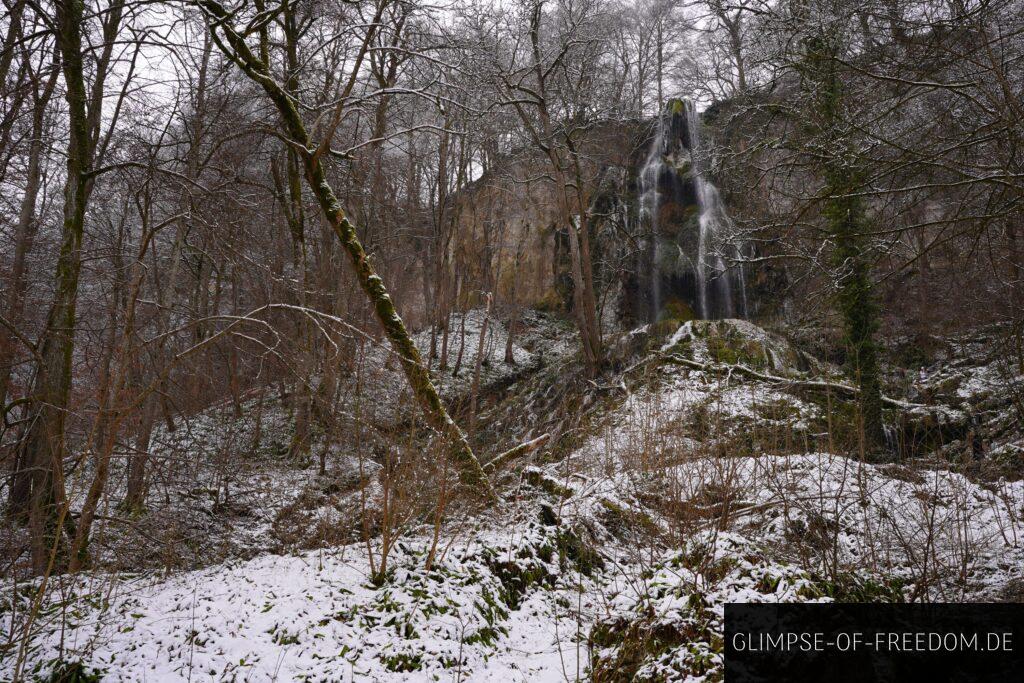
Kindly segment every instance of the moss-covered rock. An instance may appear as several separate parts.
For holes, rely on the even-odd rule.
[[[662,683],[698,678],[707,682],[724,680],[722,606],[729,602],[800,602],[813,601],[888,602],[903,600],[900,582],[846,573],[826,580],[791,565],[773,562],[757,547],[734,533],[696,534],[682,548],[657,562],[644,576],[643,591],[619,597],[617,604],[626,608],[613,617],[598,622],[591,631],[588,642],[591,652],[591,680],[603,683],[633,682]]]
[[[779,376],[798,377],[822,369],[817,361],[786,340],[744,320],[692,320],[684,322],[670,335],[662,350],[668,353],[680,353],[691,359],[699,362],[726,365],[742,365],[752,369]]]

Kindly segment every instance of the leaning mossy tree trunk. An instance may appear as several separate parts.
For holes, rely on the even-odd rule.
[[[833,241],[833,269],[836,274],[838,306],[842,316],[850,369],[860,388],[859,401],[864,451],[873,456],[885,451],[877,345],[874,337],[878,326],[879,310],[873,291],[869,237],[870,225],[863,199],[859,195],[863,174],[852,146],[851,134],[843,116],[845,90],[839,70],[842,38],[836,29],[824,30],[818,30],[805,40],[801,70],[810,108],[806,121],[813,142],[811,152],[825,176],[827,184],[822,195],[823,211],[827,232]]]
[[[258,57],[231,24],[231,15],[215,0],[197,0],[197,5],[208,15],[210,35],[222,53],[249,78],[261,87],[278,110],[285,133],[293,144],[301,160],[308,185],[318,202],[325,218],[348,254],[358,282],[370,300],[378,320],[398,357],[409,384],[429,423],[448,443],[459,466],[463,484],[477,490],[491,500],[495,494],[464,433],[448,414],[414,344],[381,279],[375,272],[358,238],[355,227],[347,218],[336,195],[327,178],[322,158],[325,152],[329,154],[329,140],[318,146],[312,142],[293,98],[273,76],[266,56]]]

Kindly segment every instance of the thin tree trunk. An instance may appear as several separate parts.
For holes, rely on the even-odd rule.
[[[551,153],[551,161],[556,166],[555,181],[560,185],[557,189],[561,214],[567,228],[570,256],[570,269],[573,282],[573,307],[583,347],[584,359],[588,372],[592,377],[598,374],[602,359],[601,339],[600,330],[596,315],[596,299],[594,292],[588,228],[586,224],[584,207],[580,207],[579,214],[574,214],[567,193],[567,181],[560,167],[561,163],[557,156]]]
[[[95,471],[83,505],[71,546],[69,571],[76,572],[88,565],[88,550],[92,525],[109,477],[110,463],[122,422],[127,415],[128,381],[135,365],[133,342],[135,335],[136,312],[141,288],[145,275],[144,259],[155,231],[150,229],[147,220],[143,216],[143,231],[141,235],[138,256],[132,266],[132,277],[125,301],[124,323],[119,342],[115,342],[112,354],[116,356],[117,363],[113,376],[104,382],[104,395],[91,442],[98,446],[95,459]],[[97,437],[103,438],[97,444]]]
[[[37,95],[33,111],[32,132],[26,176],[26,188],[22,199],[16,231],[15,251],[5,304],[5,315],[8,321],[16,325],[21,322],[25,303],[24,299],[28,283],[26,276],[27,258],[39,228],[35,209],[42,180],[42,156],[44,143],[43,138],[46,108],[54,89],[60,68],[55,64],[42,92]],[[8,328],[0,326],[0,410],[5,406],[10,384],[10,379],[15,359],[15,341]]]
[[[530,28],[530,39],[533,58],[532,68],[536,79],[537,98],[536,104],[540,125],[539,135],[534,129],[520,103],[514,104],[517,111],[530,130],[535,145],[544,151],[551,162],[559,213],[569,238],[571,274],[573,281],[573,306],[582,344],[584,359],[588,373],[593,377],[599,373],[603,357],[601,332],[597,314],[590,248],[587,206],[582,195],[582,177],[571,137],[565,134],[563,141],[576,175],[575,182],[577,193],[578,213],[574,213],[569,194],[569,183],[566,175],[567,163],[555,142],[557,138],[548,108],[546,83],[547,73],[542,63],[541,35],[542,3],[535,3]]]
[[[26,0],[16,0],[7,15],[7,31],[4,36],[2,50],[0,54],[0,88],[6,85],[15,50],[22,37],[22,25]]]
[[[452,373],[453,376],[457,376],[461,370],[461,367],[464,354],[466,333],[465,325],[467,313],[463,311],[460,315],[460,325],[459,348],[453,368]]]
[[[481,370],[485,351],[487,333],[493,300],[492,294],[488,293],[478,342],[477,355],[475,360],[470,402],[470,417],[469,436],[475,435]]]
[[[127,469],[127,480],[125,497],[122,503],[122,508],[131,514],[139,513],[145,508],[146,471],[150,442],[158,405],[153,397],[148,397],[145,402],[140,413],[139,423],[135,436],[134,451],[129,455]]]
[[[525,240],[525,227],[523,227],[524,232],[517,244],[516,252],[513,270],[513,276],[509,300],[509,304],[512,309],[509,319],[506,346],[504,356],[504,362],[508,364],[515,364],[514,350],[514,338],[519,316],[519,306],[517,302],[517,294],[523,243]]]
[[[32,566],[39,573],[47,571],[52,553],[58,551],[59,517],[64,515],[65,499],[63,464],[65,449],[65,420],[71,386],[76,311],[86,207],[90,186],[89,174],[92,155],[82,52],[82,30],[84,8],[82,0],[61,0],[55,4],[57,43],[61,53],[69,120],[69,138],[61,242],[55,278],[56,289],[43,334],[39,361],[34,378],[28,428],[19,445],[21,469],[29,472],[29,491],[12,491],[14,507],[24,509],[27,502],[31,542]]]

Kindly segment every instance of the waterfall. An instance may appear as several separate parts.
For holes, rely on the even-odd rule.
[[[665,117],[659,117],[654,138],[651,143],[649,151],[639,175],[639,205],[641,222],[646,219],[650,235],[647,242],[650,286],[650,321],[656,323],[662,306],[661,297],[660,248],[659,241],[659,219],[660,202],[659,181],[664,165],[664,156],[667,152],[666,145],[667,138],[665,134],[666,124]]]
[[[736,317],[737,313],[732,288],[734,279],[740,290],[741,317],[747,317],[747,303],[746,284],[741,259],[742,251],[729,241],[735,236],[735,226],[729,217],[717,187],[708,179],[701,133],[701,124],[695,105],[687,100],[684,105],[687,119],[688,143],[699,214],[698,251],[696,269],[701,318]],[[736,267],[730,268],[725,259],[728,251],[737,261]]]
[[[653,136],[638,175],[638,225],[646,228],[645,248],[638,271],[638,281],[649,296],[637,298],[638,312],[649,306],[649,320],[656,322],[667,299],[680,298],[689,303],[695,314],[704,319],[747,316],[747,294],[742,262],[743,250],[735,245],[735,226],[729,217],[717,188],[710,180],[707,165],[708,152],[703,146],[700,119],[693,103],[671,100],[667,109],[657,120]],[[680,206],[696,208],[694,219],[691,223],[680,210]],[[679,255],[663,254],[664,242],[678,250]],[[664,294],[665,283],[674,290]]]

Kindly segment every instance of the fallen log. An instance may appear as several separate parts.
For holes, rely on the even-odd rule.
[[[512,460],[536,451],[548,442],[550,438],[550,434],[546,433],[540,436],[512,448],[500,454],[483,465],[484,472],[493,472]]]
[[[660,356],[664,360],[679,365],[706,372],[710,371],[723,370],[767,382],[792,388],[823,392],[833,392],[851,398],[856,398],[860,393],[860,388],[836,382],[829,382],[817,380],[805,380],[776,376],[762,373],[740,364],[721,364],[703,363],[675,354],[665,354]],[[891,407],[905,410],[930,407],[923,404],[912,403],[882,396],[882,403]]]

